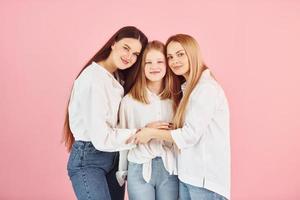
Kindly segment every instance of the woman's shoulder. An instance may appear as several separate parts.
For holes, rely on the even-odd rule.
[[[93,62],[85,68],[82,73],[83,76],[86,76],[91,79],[95,79],[100,80],[104,78],[105,76],[106,78],[106,71],[101,66],[94,62]]]
[[[209,71],[206,71],[206,75],[205,73],[204,77],[201,77],[195,87],[191,95],[192,98],[196,98],[200,95],[205,95],[207,94],[216,95],[223,91],[222,87],[220,85],[214,77],[212,76],[211,75]]]
[[[103,71],[100,66],[99,66],[93,62],[84,69],[76,80],[76,82],[82,85],[92,85],[94,84],[99,86],[103,85],[106,79],[105,73]]]
[[[219,87],[220,87],[216,81],[214,80],[204,80],[206,81],[200,80],[196,85],[193,91],[194,94],[197,94],[202,93],[206,91],[215,91],[215,92],[219,91]]]

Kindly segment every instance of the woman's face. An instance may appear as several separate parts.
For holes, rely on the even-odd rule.
[[[154,82],[161,81],[164,77],[166,73],[166,62],[165,55],[161,52],[157,50],[150,50],[147,54],[145,60],[145,68],[144,66],[145,71],[145,75],[148,80]]]
[[[190,66],[189,65],[189,61],[186,53],[184,49],[180,43],[178,42],[170,42],[167,47],[167,56],[168,64],[171,69],[174,73],[174,74],[179,75],[185,76],[188,74]]]
[[[142,45],[140,41],[136,39],[132,38],[124,38],[116,42],[111,46],[112,50],[111,52],[113,61],[115,65],[118,69],[126,69],[132,66],[136,61],[141,51],[142,47]]]

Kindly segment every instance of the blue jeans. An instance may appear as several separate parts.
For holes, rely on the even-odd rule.
[[[75,141],[72,148],[69,158],[67,169],[68,169],[68,174],[72,183],[76,196],[78,200],[124,200],[125,187],[120,187],[116,179],[115,173],[116,173],[118,166],[118,162],[119,156],[118,152],[105,152],[99,151],[93,146],[91,142]]]
[[[128,171],[128,192],[129,200],[178,200],[178,179],[176,175],[169,175],[163,164],[162,159],[157,157],[152,160],[152,172],[150,181],[148,184],[144,179],[142,173],[142,164],[138,164],[129,162]]]
[[[227,200],[226,198],[214,192],[201,187],[197,187],[189,184],[187,184],[181,181],[179,181],[179,199],[182,200]]]

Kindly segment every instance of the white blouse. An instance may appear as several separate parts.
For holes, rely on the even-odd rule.
[[[143,164],[143,177],[146,182],[149,182],[151,178],[152,168],[152,159],[156,157],[161,157],[165,168],[169,173],[170,175],[177,174],[177,163],[175,147],[172,143],[168,143],[163,141],[156,140],[152,140],[146,144],[137,145],[137,147],[127,151],[120,152],[120,157],[119,170],[117,173],[117,179],[122,186],[127,173],[127,157],[128,161],[139,164]],[[140,128],[144,127],[149,123],[157,121],[171,122],[173,115],[172,100],[168,99],[161,100],[159,96],[147,90],[150,104],[145,104],[133,99],[130,95],[126,95],[123,99],[121,103],[119,116],[120,122],[120,126],[123,128]]]
[[[186,110],[185,121],[183,127],[175,130],[171,130],[171,136],[180,150],[178,157],[178,177],[182,182],[196,186],[205,188],[220,194],[229,199],[230,197],[230,141],[229,112],[228,103],[223,90],[210,74],[210,70],[205,70],[195,88],[191,93]]]
[[[105,68],[94,62],[86,68],[75,81],[73,87],[68,109],[69,113],[69,118],[70,128],[75,140],[87,141],[91,141],[95,148],[99,150],[111,152],[129,149],[136,146],[133,144],[125,144],[125,141],[131,136],[135,134],[136,130],[135,128],[129,129],[120,129],[114,128],[117,126],[119,105],[124,94],[123,86],[116,80],[112,74],[108,72]]]

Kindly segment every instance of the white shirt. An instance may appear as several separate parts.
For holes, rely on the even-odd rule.
[[[130,95],[126,95],[123,99],[121,103],[119,116],[120,122],[120,126],[124,128],[140,128],[144,127],[149,123],[157,121],[171,122],[173,115],[172,100],[168,99],[161,100],[159,96],[147,90],[148,97],[150,104],[145,104],[133,99]],[[177,174],[177,163],[175,147],[172,143],[169,143],[157,140],[152,140],[146,144],[139,145],[135,148],[131,149],[128,154],[128,160],[134,163],[143,164],[143,177],[146,182],[149,182],[151,178],[152,168],[152,159],[156,157],[161,157],[165,168],[169,173],[170,175]],[[117,178],[121,186],[124,182],[124,179],[126,175],[127,165],[127,152],[120,152],[120,156],[119,171],[117,174]]]
[[[228,103],[223,90],[210,74],[210,70],[205,70],[202,75],[198,83],[192,92],[190,96],[186,111],[185,119],[183,127],[175,130],[171,131],[171,136],[180,150],[178,157],[178,177],[182,182],[199,187],[203,187],[224,196],[229,199],[230,197],[230,145],[229,114]]]
[[[118,111],[120,102],[124,94],[123,86],[103,67],[94,62],[86,68],[75,81],[73,87],[68,109],[69,113],[69,118],[70,128],[74,136],[75,140],[87,141],[91,141],[95,148],[102,151],[106,151],[110,152],[128,149],[136,146],[132,144],[125,144],[125,142],[130,136],[135,134],[136,129],[116,129],[118,118]]]

